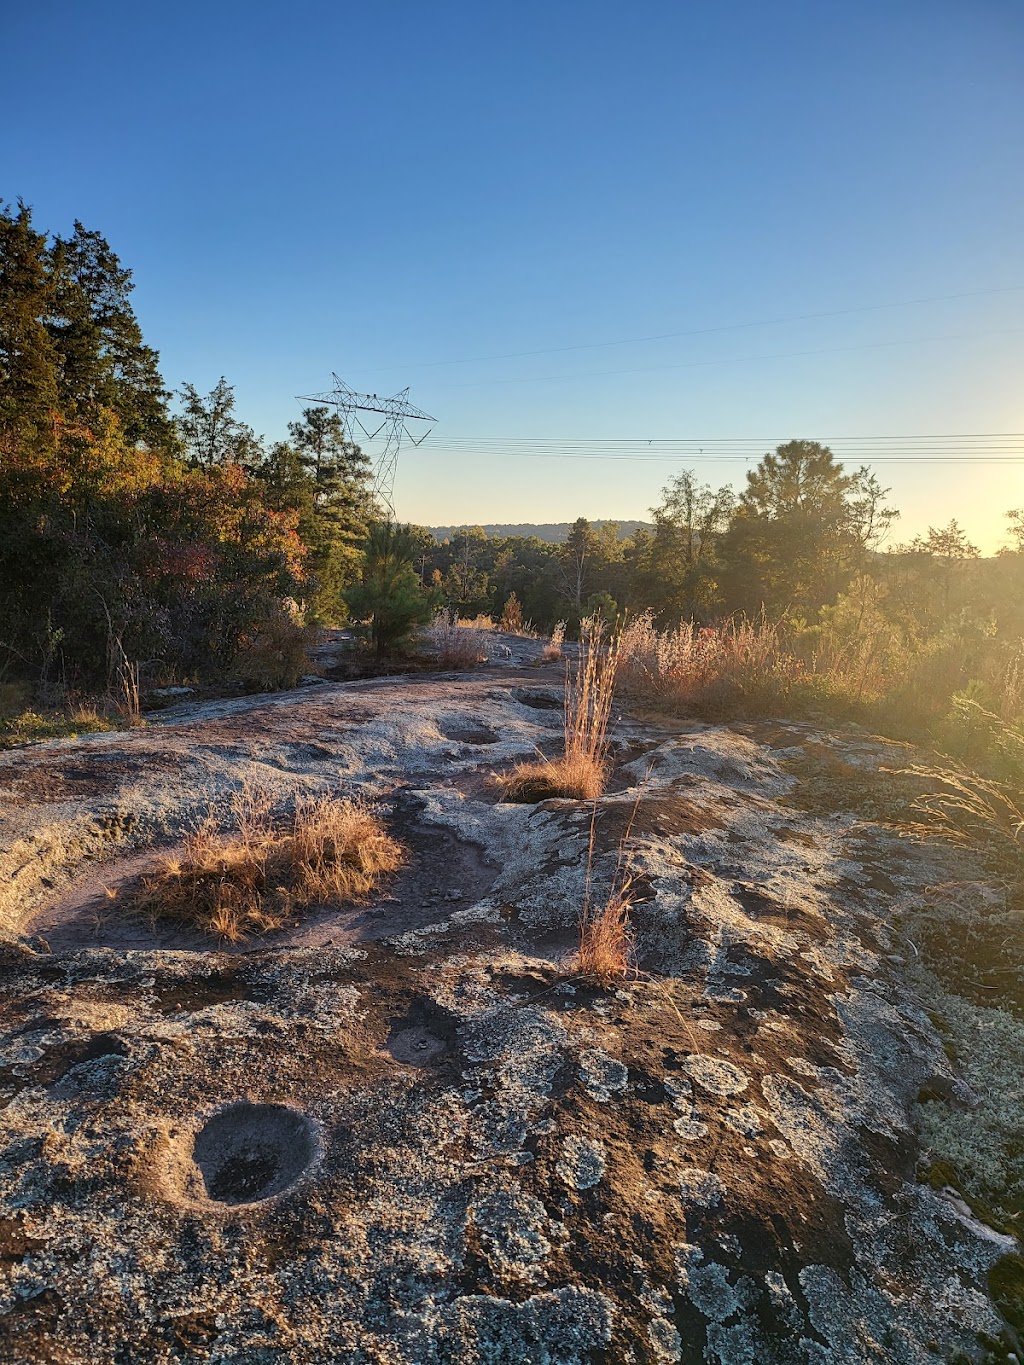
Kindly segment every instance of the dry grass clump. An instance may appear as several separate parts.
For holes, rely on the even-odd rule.
[[[592,873],[597,809],[595,804],[591,819],[588,849],[585,899],[580,918],[580,940],[573,965],[575,972],[604,986],[610,985],[626,976],[631,967],[635,940],[631,929],[629,916],[636,899],[633,889],[635,879],[630,869],[627,846],[640,799],[639,795],[619,844],[618,856],[609,894],[603,905],[596,907],[592,904]]]
[[[73,738],[82,733],[117,730],[122,727],[119,717],[103,714],[93,705],[79,705],[63,713],[55,712],[40,713],[30,709],[8,718],[0,718],[0,750],[53,738]]]
[[[785,647],[778,627],[765,618],[732,620],[712,629],[685,622],[673,630],[658,631],[649,612],[626,623],[619,636],[619,668],[622,683],[631,693],[715,717],[730,715],[765,715],[791,708],[797,696],[811,701],[815,690],[803,661],[793,656]]]
[[[602,794],[608,774],[607,735],[618,661],[617,645],[603,643],[603,625],[598,617],[582,623],[578,660],[567,666],[564,703],[564,753],[558,758],[540,759],[518,764],[511,772],[495,779],[507,800],[533,802],[557,796],[592,801]]]
[[[275,822],[270,794],[248,786],[231,798],[232,829],[221,831],[212,812],[186,840],[181,854],[165,857],[158,869],[142,878],[132,907],[154,919],[178,921],[231,942],[278,929],[292,920],[297,909],[316,903],[360,901],[371,891],[381,875],[398,869],[404,861],[402,847],[386,833],[378,818],[363,804],[327,796],[298,796],[289,822]]]
[[[487,659],[487,651],[483,631],[494,627],[489,618],[481,618],[489,623],[487,628],[460,621],[445,609],[437,613],[424,632],[432,653],[436,655],[438,664],[445,669],[456,669],[471,668]]]
[[[965,770],[915,765],[896,771],[935,783],[937,789],[917,797],[912,807],[929,818],[915,827],[922,833],[934,833],[940,831],[953,841],[962,844],[979,845],[1001,862],[1007,861],[1024,871],[1024,812],[1020,805],[1020,795],[1006,784],[982,778]]]
[[[556,662],[561,659],[566,627],[566,622],[557,622],[553,630],[550,638],[544,646],[541,655],[541,661],[547,663]]]
[[[629,912],[634,902],[630,894],[630,882],[628,878],[623,884],[615,888],[606,903],[598,908],[589,907],[581,919],[580,941],[575,960],[575,971],[606,986],[626,976],[630,969],[633,937],[629,921]]]

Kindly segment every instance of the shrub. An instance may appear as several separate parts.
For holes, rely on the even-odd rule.
[[[556,662],[561,659],[566,627],[565,621],[559,621],[555,626],[549,640],[544,646],[541,657],[543,662]]]
[[[409,527],[398,526],[389,521],[375,523],[370,527],[365,545],[360,581],[346,590],[345,599],[354,620],[370,621],[372,637],[378,657],[403,643],[416,627],[430,621],[434,610],[434,601],[423,590],[412,563],[419,544]]]
[[[485,660],[487,655],[482,631],[473,626],[464,625],[447,610],[442,610],[434,618],[425,631],[426,639],[440,666],[445,669],[459,669],[470,668]]]
[[[246,786],[231,801],[232,830],[220,833],[213,812],[186,838],[181,854],[164,857],[157,870],[142,877],[132,907],[151,918],[177,921],[232,942],[278,929],[293,919],[296,910],[314,903],[360,901],[373,889],[379,877],[403,865],[402,847],[386,833],[378,818],[363,804],[327,796],[297,796],[290,820],[281,825],[274,821],[269,794]]]
[[[282,690],[295,687],[307,669],[307,650],[316,632],[303,626],[292,616],[283,610],[272,616],[242,642],[236,657],[235,666],[242,681],[251,689],[263,691]]]
[[[73,706],[68,711],[42,714],[30,709],[8,718],[0,720],[0,749],[12,748],[24,744],[56,738],[75,738],[81,733],[115,730],[121,728],[118,719],[101,713],[93,706]]]
[[[524,624],[521,605],[514,590],[509,595],[504,604],[500,620],[500,629],[507,633],[522,633]]]

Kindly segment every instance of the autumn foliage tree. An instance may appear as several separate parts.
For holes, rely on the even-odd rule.
[[[296,509],[271,505],[260,486],[230,453],[223,461],[188,460],[153,350],[145,344],[130,302],[131,276],[101,236],[76,223],[71,237],[50,239],[35,228],[27,205],[0,206],[0,671],[34,681],[49,695],[108,684],[114,656],[142,662],[154,676],[198,675],[229,667],[238,648],[287,598],[301,595],[306,577]]]

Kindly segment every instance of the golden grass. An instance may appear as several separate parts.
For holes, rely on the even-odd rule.
[[[668,631],[658,631],[649,612],[627,621],[619,636],[619,668],[622,685],[634,695],[659,701],[671,708],[680,707],[713,717],[782,713],[817,701],[825,683],[809,674],[804,662],[788,651],[778,627],[764,618],[730,620],[715,628],[702,628],[688,622]]]
[[[555,797],[565,797],[588,801],[599,797],[603,791],[607,776],[607,766],[604,761],[596,761],[586,756],[576,755],[571,758],[566,755],[551,759],[540,759],[519,763],[507,774],[498,775],[495,780],[502,792],[504,799],[517,802],[532,803]]]
[[[494,627],[489,618],[476,618],[477,622],[483,619],[490,623],[487,627],[454,619],[445,609],[438,613],[426,628],[425,635],[431,649],[436,654],[438,664],[445,669],[456,669],[471,668],[486,660],[487,652],[484,631]]]
[[[929,818],[915,827],[919,832],[929,834],[939,831],[955,842],[963,844],[979,844],[1000,859],[1010,858],[1019,865],[1024,861],[1024,812],[1019,803],[1019,794],[1006,784],[982,778],[965,770],[950,768],[914,765],[896,772],[927,780],[935,784],[937,789],[917,797],[912,807]]]
[[[274,821],[269,793],[247,786],[231,799],[232,830],[220,832],[212,812],[185,841],[181,855],[165,857],[157,870],[142,877],[132,907],[154,919],[177,921],[231,942],[279,929],[294,919],[296,910],[314,903],[359,901],[367,896],[381,875],[398,869],[405,860],[401,846],[388,835],[372,811],[357,802],[326,796],[298,796],[289,822]]]
[[[596,980],[603,985],[609,985],[625,977],[630,970],[633,936],[629,921],[629,912],[634,902],[630,894],[629,878],[614,890],[605,905],[596,910],[590,909],[581,920],[580,939],[574,966],[579,975]]]
[[[617,643],[604,644],[603,625],[598,617],[582,623],[578,660],[566,667],[564,699],[564,750],[562,756],[519,763],[510,772],[495,779],[505,798],[512,801],[533,802],[558,796],[590,801],[601,795],[608,777],[607,738],[618,660]]]
[[[558,622],[553,629],[551,636],[542,649],[541,658],[542,662],[550,663],[559,661],[562,657],[562,647],[564,642],[566,622]]]
[[[630,868],[627,846],[640,801],[639,793],[619,844],[618,856],[609,894],[603,905],[595,908],[592,903],[592,875],[597,807],[596,800],[591,815],[587,862],[586,889],[580,919],[580,940],[573,967],[578,975],[595,980],[603,986],[608,986],[625,977],[631,968],[635,940],[631,929],[629,915],[636,898],[632,890],[634,878]]]

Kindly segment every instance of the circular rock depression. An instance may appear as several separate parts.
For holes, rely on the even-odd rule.
[[[296,1183],[318,1158],[320,1147],[316,1124],[302,1113],[285,1105],[239,1102],[219,1111],[195,1135],[192,1158],[202,1177],[207,1197],[214,1202],[232,1205],[253,1203],[273,1197]]]

